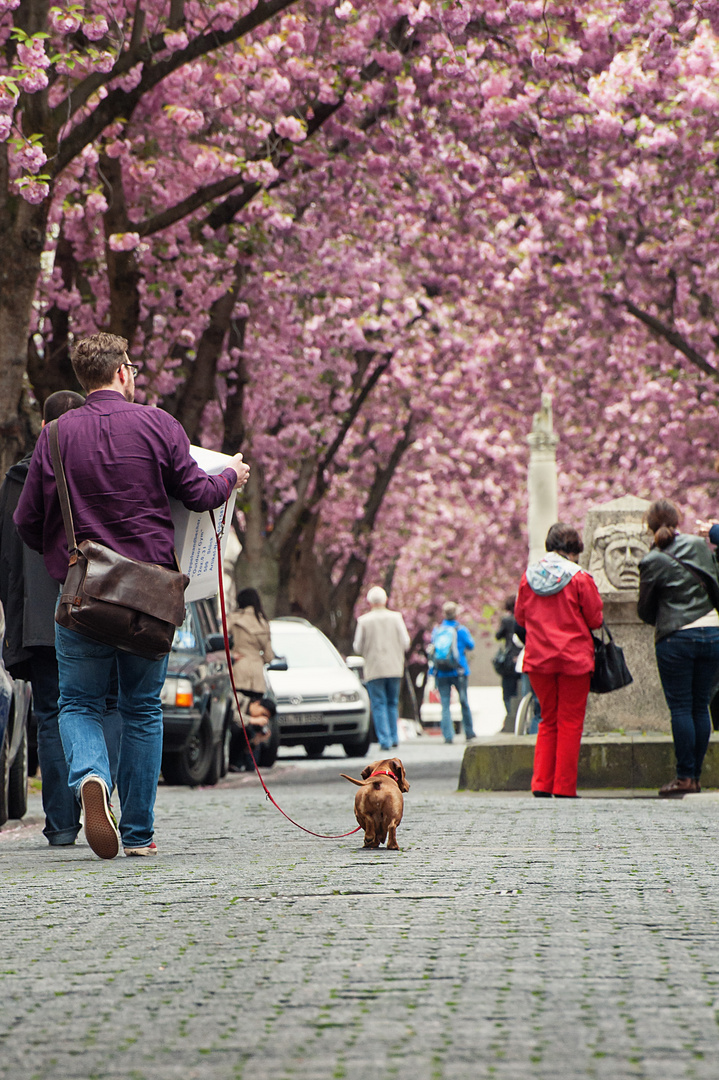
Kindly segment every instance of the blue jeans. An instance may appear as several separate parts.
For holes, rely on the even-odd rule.
[[[155,661],[121,651],[56,624],[56,651],[59,671],[60,701],[59,729],[69,773],[67,782],[78,798],[81,781],[88,775],[98,775],[111,790],[112,778],[104,730],[106,704],[115,665],[118,673],[118,708],[122,721],[122,735],[117,776],[117,786],[121,806],[120,833],[124,847],[145,847],[153,840],[154,805],[161,764],[163,732],[163,718],[160,696],[166,673],[168,657]]]
[[[663,689],[670,712],[677,766],[677,777],[699,779],[711,732],[709,704],[719,662],[719,627],[700,627],[695,629],[677,631],[660,640],[656,646],[656,658]]]
[[[366,686],[370,699],[375,733],[381,748],[386,751],[399,744],[397,726],[399,696],[401,677],[388,677],[368,680]]]
[[[473,720],[468,701],[467,691],[468,675],[461,674],[456,676],[450,675],[436,676],[436,685],[440,696],[441,706],[441,731],[446,743],[454,740],[454,728],[450,711],[450,701],[451,689],[453,685],[457,688],[461,707],[462,722],[466,738],[474,738]]]
[[[59,846],[73,843],[80,829],[80,806],[68,785],[68,770],[58,728],[59,695],[58,666],[54,648],[49,646],[32,647],[30,658],[13,668],[14,676],[28,680],[32,687],[32,707],[37,726],[37,750],[42,779],[42,798],[45,821],[43,832],[51,846]],[[106,705],[104,728],[113,783],[116,779],[120,748],[121,720],[117,707],[117,678],[115,673]]]

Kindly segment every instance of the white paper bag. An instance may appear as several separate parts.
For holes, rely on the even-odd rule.
[[[215,597],[219,590],[217,544],[209,512],[200,513],[189,510],[179,501],[170,498],[171,513],[175,529],[175,547],[181,568],[191,579],[185,593],[186,601]],[[231,463],[232,457],[191,445],[190,453],[201,469],[210,475],[220,475]],[[221,537],[221,551],[224,559],[237,491],[233,489],[227,508],[227,528]],[[222,528],[225,515],[225,503],[214,511],[218,530]]]

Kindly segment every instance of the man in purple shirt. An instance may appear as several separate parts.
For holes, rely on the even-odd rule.
[[[57,428],[78,543],[91,538],[132,559],[175,567],[173,527],[168,497],[176,498],[191,510],[202,511],[221,506],[232,490],[245,484],[250,472],[239,453],[219,477],[206,475],[189,455],[189,439],[179,423],[164,411],[134,404],[136,366],[129,362],[124,339],[103,332],[79,342],[73,353],[73,369],[88,395],[85,405],[60,417]],[[168,657],[155,661],[131,654],[57,625],[55,629],[60,689],[60,732],[69,771],[69,784],[82,803],[85,833],[90,847],[103,859],[117,856],[121,837],[126,855],[155,855],[158,850],[153,840],[154,804],[161,761],[163,724],[160,695],[165,678]],[[23,542],[42,553],[51,576],[61,583],[66,579],[69,556],[51,458],[47,427],[41,432],[14,519]],[[119,832],[109,804],[110,772],[102,724],[110,678],[116,663],[119,677],[118,705],[123,725],[117,784],[121,807]]]

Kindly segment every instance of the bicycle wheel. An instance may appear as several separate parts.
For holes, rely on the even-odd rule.
[[[514,731],[515,735],[526,735],[532,719],[534,708],[534,695],[530,692],[523,697],[518,706],[515,719],[515,727]]]

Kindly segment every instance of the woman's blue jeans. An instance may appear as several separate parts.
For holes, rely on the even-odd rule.
[[[163,732],[163,718],[160,696],[169,659],[149,660],[108,646],[56,624],[56,652],[58,664],[60,692],[59,728],[69,773],[68,783],[78,798],[81,781],[90,774],[103,778],[110,792],[112,781],[104,730],[106,704],[115,665],[118,673],[118,709],[122,719],[122,733],[117,778],[117,788],[121,806],[120,833],[124,848],[149,846],[153,835],[155,799],[161,764]]]
[[[681,779],[693,778],[699,779],[711,732],[709,705],[719,663],[719,627],[700,627],[675,632],[660,640],[656,646],[656,658],[663,689],[670,712],[677,766],[677,777]]]

